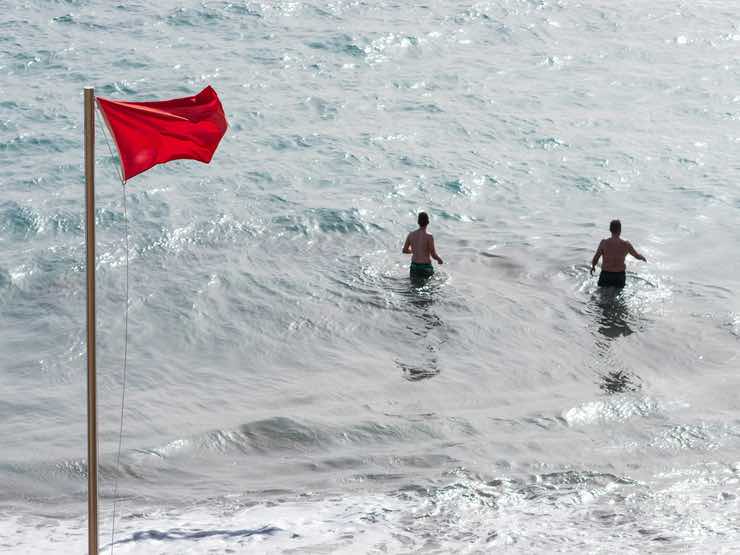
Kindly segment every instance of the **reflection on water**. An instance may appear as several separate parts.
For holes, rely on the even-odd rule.
[[[403,372],[404,378],[410,381],[418,381],[436,376],[439,372],[437,365],[437,361],[436,357],[432,357],[425,366],[415,366],[407,364],[399,360],[395,360],[396,363]]]
[[[600,310],[599,311],[598,322],[599,326],[598,330],[605,337],[612,339],[622,336],[627,336],[633,333],[629,320],[630,318],[629,310],[622,290],[610,287],[603,287],[598,289],[596,302]]]
[[[612,343],[622,337],[626,337],[634,333],[634,316],[630,313],[627,296],[624,289],[619,289],[612,287],[601,287],[593,294],[589,312],[592,312],[598,333],[596,339],[597,355],[603,365],[609,367],[602,370],[597,370],[599,389],[607,394],[621,393],[638,391],[642,388],[641,378],[632,371],[621,368],[619,362],[614,360],[610,352]]]
[[[437,273],[429,277],[413,276],[407,279],[399,291],[409,306],[409,313],[415,316],[417,320],[415,324],[406,327],[420,344],[420,350],[417,361],[410,363],[396,360],[396,363],[402,371],[405,378],[410,381],[417,381],[430,378],[439,374],[437,352],[440,344],[445,341],[432,336],[431,332],[443,326],[443,321],[432,309],[441,286],[444,282],[444,278]]]
[[[641,378],[634,373],[621,370],[609,371],[604,374],[600,375],[600,379],[599,388],[607,394],[630,392],[641,390]]]

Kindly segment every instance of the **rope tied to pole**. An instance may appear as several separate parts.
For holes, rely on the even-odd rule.
[[[115,162],[115,157],[108,138],[105,126],[101,125],[107,146],[122,186],[122,196],[123,218],[125,250],[124,281],[125,304],[124,315],[124,345],[120,410],[118,442],[115,468],[111,534],[110,551],[112,555],[114,545],[116,521],[116,511],[118,503],[118,494],[120,467],[120,461],[122,446],[125,402],[125,396],[127,377],[128,324],[129,292],[129,241],[127,207],[126,183],[120,168]],[[96,109],[96,115],[100,120],[100,114]]]

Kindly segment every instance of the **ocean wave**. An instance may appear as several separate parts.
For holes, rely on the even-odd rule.
[[[0,203],[0,234],[15,241],[35,239],[39,236],[59,236],[69,235],[73,237],[80,236],[84,231],[81,213],[64,211],[45,213],[36,208],[11,201]],[[97,209],[96,214],[96,225],[105,228],[122,220],[122,215],[117,216],[112,211],[105,209]]]
[[[134,553],[149,549],[164,553],[192,553],[236,549],[278,553],[294,550],[331,553],[391,551],[478,553],[502,550],[516,552],[599,552],[618,541],[622,549],[634,553],[645,549],[715,551],[739,545],[737,538],[738,526],[732,511],[737,470],[723,465],[709,463],[639,481],[615,474],[575,469],[520,477],[484,476],[459,468],[430,483],[410,483],[392,490],[350,491],[340,495],[264,491],[230,496],[167,511],[125,508],[114,541],[117,551]],[[46,528],[48,538],[65,538],[70,549],[81,550],[84,535],[77,532],[77,521],[37,518],[34,533]],[[2,520],[22,533],[5,535],[5,545],[12,547],[28,545],[30,528],[17,525],[12,518]],[[172,521],[184,523],[173,527]]]
[[[28,207],[23,207],[14,202],[5,202],[0,205],[0,231],[17,239],[25,239],[37,233],[40,227],[40,216],[36,211]]]
[[[363,58],[366,54],[365,50],[356,44],[355,40],[351,36],[344,34],[339,34],[316,40],[316,39],[310,41],[306,44],[312,48],[322,50],[327,50],[334,53],[346,54],[352,57]]]
[[[624,394],[617,394],[604,399],[586,402],[578,406],[563,411],[562,417],[570,426],[578,426],[609,422],[623,422],[636,417],[646,417],[659,416],[665,413],[666,409],[665,405],[654,398],[647,396]]]
[[[173,10],[165,19],[166,23],[175,27],[183,27],[181,26],[196,27],[214,25],[220,24],[229,13],[227,10],[218,8],[203,4],[197,8],[179,7]],[[254,15],[249,9],[242,9],[240,12],[234,12],[238,15]]]
[[[105,32],[111,30],[108,26],[97,23],[86,16],[85,15],[81,16],[77,14],[69,13],[62,15],[51,18],[51,21],[55,24],[67,26],[78,26],[90,31]]]
[[[703,452],[716,451],[729,442],[737,443],[740,438],[740,430],[737,426],[720,423],[703,422],[695,424],[683,424],[671,425],[653,437],[648,443],[650,447],[664,451],[680,451]]]
[[[381,229],[375,224],[365,221],[360,210],[353,208],[348,209],[326,208],[315,208],[305,210],[299,215],[289,214],[273,217],[272,222],[278,236],[299,234],[305,236],[313,236],[319,234],[352,234],[356,233],[367,234],[374,230]]]
[[[213,431],[200,436],[175,440],[162,447],[140,450],[140,453],[151,454],[164,458],[179,456],[189,452],[235,453],[323,452],[339,446],[367,445],[413,441],[428,441],[443,440],[451,430],[464,431],[465,435],[475,435],[476,431],[470,424],[460,419],[448,419],[430,418],[424,421],[387,423],[387,422],[366,421],[347,426],[328,425],[285,417],[275,417],[245,424],[235,429]]]
[[[20,134],[8,140],[0,141],[0,153],[8,154],[21,153],[25,156],[41,153],[47,155],[51,152],[61,153],[67,151],[76,145],[69,139],[63,136],[54,135],[52,136],[40,136],[29,134]]]

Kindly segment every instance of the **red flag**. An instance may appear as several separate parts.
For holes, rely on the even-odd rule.
[[[155,165],[177,159],[194,159],[208,164],[227,128],[227,123],[221,103],[214,89],[210,85],[195,96],[156,102],[130,102],[97,98],[97,102],[117,145],[123,170],[124,179],[127,180],[147,170]]]

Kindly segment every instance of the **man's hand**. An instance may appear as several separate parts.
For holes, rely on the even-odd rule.
[[[437,258],[437,262],[441,265],[443,264],[443,260],[441,258]]]
[[[592,265],[592,266],[590,270],[590,275],[593,275],[595,270],[595,265]]]
[[[641,254],[637,252],[634,248],[631,243],[627,242],[628,248],[628,250],[629,254],[630,254],[637,259],[642,261],[647,262],[647,259]]]

